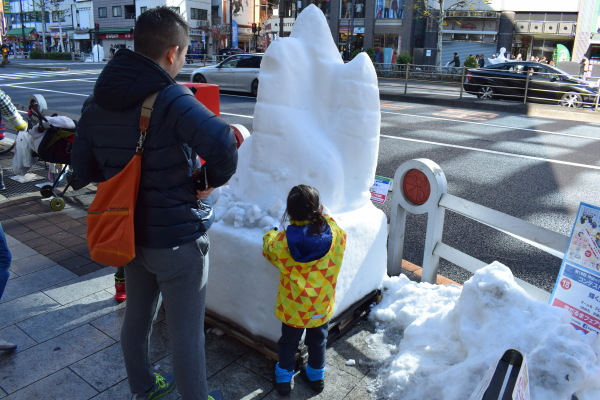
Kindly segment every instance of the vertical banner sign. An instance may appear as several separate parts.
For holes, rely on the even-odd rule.
[[[594,206],[581,202],[572,231],[570,239],[550,301],[551,305],[567,309],[572,315],[571,324],[576,328],[585,332],[593,331],[600,334],[600,207]]]
[[[238,23],[234,20],[232,20],[232,27],[233,31],[232,38],[232,42],[231,46],[236,47],[238,47]]]

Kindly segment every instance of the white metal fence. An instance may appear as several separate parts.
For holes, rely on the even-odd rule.
[[[557,74],[541,73],[529,71],[516,71],[513,77],[497,75],[490,79],[477,76],[477,71],[486,71],[486,69],[469,69],[465,67],[456,67],[448,66],[440,67],[428,65],[374,63],[378,77],[395,79],[404,84],[404,95],[414,84],[432,83],[441,84],[457,91],[460,99],[466,93],[474,94],[483,99],[498,98],[517,101],[525,103],[531,102],[556,104],[568,107],[587,107],[597,110],[599,105],[599,97],[597,93],[586,93],[588,90],[577,90],[586,88],[590,85],[597,87],[599,83],[594,79],[579,83],[565,81],[563,76]]]
[[[447,193],[447,183],[444,172],[439,165],[429,159],[415,159],[403,163],[397,170],[394,176],[393,190],[394,192],[388,240],[388,275],[398,275],[401,270],[404,242],[406,218],[407,213],[418,214],[427,214],[427,225],[424,248],[422,281],[435,284],[440,258],[444,259],[460,267],[473,273],[488,264],[442,242],[442,237],[444,226],[445,211],[449,210],[505,233],[561,259],[568,244],[569,237],[561,234]],[[541,301],[548,301],[550,293],[515,277],[516,282],[533,297]]]

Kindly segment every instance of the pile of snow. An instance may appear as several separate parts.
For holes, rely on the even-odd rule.
[[[580,400],[600,400],[600,339],[596,333],[583,334],[571,325],[568,311],[532,299],[515,282],[511,270],[499,263],[493,263],[478,271],[462,288],[457,286],[441,286],[412,282],[405,276],[385,278],[383,301],[372,310],[370,317],[378,329],[372,342],[381,344],[390,343],[388,355],[383,357],[377,371],[377,398],[410,400],[414,399],[459,400],[469,399],[490,367],[495,364],[507,349],[516,349],[526,357],[530,381],[531,400],[571,400],[573,393]]]

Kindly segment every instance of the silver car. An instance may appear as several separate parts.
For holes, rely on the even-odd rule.
[[[220,63],[213,66],[202,67],[193,71],[191,75],[191,81],[197,83],[204,83],[215,84],[219,86],[221,90],[228,91],[233,91],[249,93],[256,96],[258,92],[258,76],[263,54],[238,54],[229,57]]]

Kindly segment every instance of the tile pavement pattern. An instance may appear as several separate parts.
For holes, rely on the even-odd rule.
[[[19,344],[15,354],[0,354],[0,399],[12,400],[51,399],[61,400],[106,399],[129,399],[130,395],[120,349],[119,334],[126,303],[119,304],[114,301],[114,268],[101,266],[89,259],[85,237],[85,209],[77,199],[67,197],[67,206],[60,212],[52,211],[47,200],[42,200],[38,192],[13,199],[0,199],[0,219],[13,255],[10,278],[0,305],[0,338]],[[368,340],[375,327],[363,320],[329,347],[326,356],[327,367],[325,392],[315,396],[296,374],[291,399],[359,400],[376,399],[377,395],[368,389],[374,378],[372,366],[376,363],[378,352]],[[210,389],[222,389],[226,399],[278,399],[271,380],[273,365],[264,355],[218,331],[207,326],[207,369]],[[164,314],[160,313],[153,330],[151,359],[158,371],[171,372],[169,343]],[[180,398],[175,390],[166,400]],[[356,365],[345,365],[348,359],[356,359]]]

